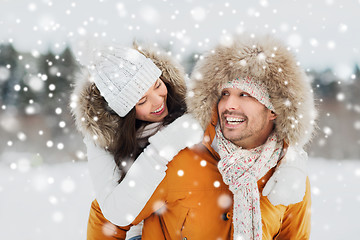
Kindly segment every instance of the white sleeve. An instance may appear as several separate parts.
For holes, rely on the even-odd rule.
[[[141,211],[153,193],[156,188],[165,176],[166,166],[167,162],[154,151],[150,144],[139,156],[130,168],[125,177],[119,185],[120,174],[119,170],[115,163],[113,155],[101,148],[96,146],[92,141],[86,141],[88,156],[88,162],[89,170],[96,196],[104,217],[114,224],[120,226],[125,226],[130,224]]]
[[[101,148],[96,146],[92,140],[85,138],[84,141],[87,147],[87,152],[89,169],[97,200],[104,216],[115,225],[122,226],[129,225],[142,210],[153,193],[165,176],[168,162],[180,151],[201,141],[203,135],[203,131],[197,121],[190,114],[185,114],[148,139],[150,143],[138,157],[127,172],[124,178],[119,185],[120,174],[119,170],[115,163],[113,155]]]
[[[262,192],[263,196],[267,196],[270,202],[275,206],[281,204],[286,206],[297,203],[303,200],[305,193],[306,189],[307,167],[307,159],[308,161],[307,153],[302,149],[289,146],[287,150],[286,154],[279,163],[274,173],[267,182]]]
[[[301,148],[299,147],[289,146],[287,150],[284,158],[280,161],[278,166],[276,168],[292,167],[297,169],[301,171],[302,171],[306,176],[308,171],[307,168],[308,156],[306,152]]]

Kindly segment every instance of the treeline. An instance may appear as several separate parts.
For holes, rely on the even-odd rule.
[[[44,55],[35,51],[29,52],[19,52],[10,44],[0,45],[0,136],[1,142],[8,143],[0,145],[0,159],[7,159],[7,154],[17,152],[20,158],[27,159],[32,165],[34,162],[54,162],[76,160],[83,158],[83,154],[79,151],[83,145],[80,136],[76,133],[74,122],[71,115],[69,103],[74,78],[79,66],[68,46],[61,53],[54,53],[49,50]]]
[[[359,66],[355,63],[352,75],[347,79],[340,79],[330,68],[320,72],[312,71],[307,73],[312,80],[312,84],[315,94],[316,102],[319,113],[317,134],[310,146],[312,156],[323,157],[331,159],[353,159],[360,160],[360,71]]]
[[[78,65],[73,56],[71,50],[67,47],[59,54],[55,54],[49,50],[46,54],[41,54],[37,52],[27,53],[17,52],[12,45],[0,45],[0,87],[1,91],[0,98],[0,103],[8,107],[15,106],[19,114],[52,114],[57,107],[63,108],[67,103],[69,98],[69,94],[75,71],[78,69]]]

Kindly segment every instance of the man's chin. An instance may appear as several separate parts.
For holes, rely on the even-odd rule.
[[[224,138],[232,142],[236,142],[238,140],[239,136],[237,135],[236,134],[223,132],[223,134]]]

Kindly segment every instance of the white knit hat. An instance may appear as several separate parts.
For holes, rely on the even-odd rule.
[[[147,58],[141,53],[134,49],[119,47],[112,47],[100,51],[94,61],[94,65],[90,69],[95,83],[101,94],[105,99],[109,105],[120,117],[124,117],[136,104],[161,75],[161,70],[153,63],[151,59]]]
[[[241,89],[241,90],[246,92],[256,99],[270,110],[274,112],[275,112],[275,110],[270,100],[270,96],[264,83],[255,79],[256,78],[247,77],[245,78],[237,78],[224,84],[223,83],[222,89],[227,88],[232,88]]]

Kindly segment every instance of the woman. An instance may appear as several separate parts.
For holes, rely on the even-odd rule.
[[[181,67],[175,63],[166,55],[150,49],[143,49],[135,45],[134,49],[118,48],[109,48],[100,51],[88,73],[82,74],[74,91],[76,106],[73,110],[78,128],[85,137],[84,141],[87,146],[90,173],[93,183],[97,201],[93,202],[90,215],[99,212],[116,224],[122,226],[130,224],[141,210],[157,186],[165,176],[166,165],[181,149],[200,141],[202,137],[202,129],[192,117],[188,115],[182,116],[186,110],[184,73]],[[95,232],[101,227],[89,221],[88,231]],[[113,226],[108,224],[110,231],[98,230],[99,234],[112,235]],[[133,234],[128,231],[127,238]],[[132,189],[136,184],[136,192]],[[103,213],[100,212],[99,204]]]

